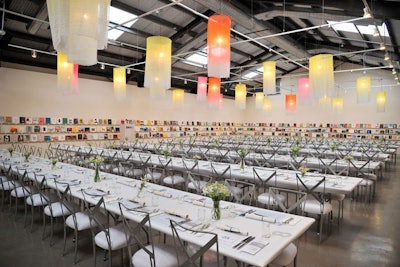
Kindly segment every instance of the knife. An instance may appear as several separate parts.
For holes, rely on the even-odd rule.
[[[237,244],[232,247],[238,249],[240,248],[246,244],[254,239],[256,237],[250,236],[248,236]]]

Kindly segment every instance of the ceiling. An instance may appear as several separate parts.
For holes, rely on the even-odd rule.
[[[109,40],[107,48],[98,52],[98,64],[91,66],[79,66],[80,74],[105,77],[112,81],[112,66],[126,66],[131,70],[127,77],[128,82],[143,86],[146,38],[155,35],[168,36],[172,41],[172,87],[182,88],[191,93],[196,93],[196,83],[198,75],[207,75],[207,70],[205,65],[194,66],[184,61],[188,56],[200,52],[206,47],[207,35],[207,18],[214,14],[221,13],[232,17],[231,34],[231,74],[229,79],[223,79],[221,92],[226,96],[234,96],[234,86],[239,80],[247,84],[248,95],[262,90],[262,78],[261,73],[251,79],[245,79],[246,74],[260,68],[264,61],[276,60],[277,78],[299,71],[308,72],[308,57],[323,53],[330,53],[334,55],[334,64],[336,69],[345,63],[359,64],[366,68],[386,68],[391,71],[390,65],[399,71],[400,17],[400,1],[360,0],[229,0],[113,0],[110,5],[139,17],[132,26],[126,27],[110,22],[108,26],[119,29],[125,32],[116,40]],[[45,0],[0,0],[4,20],[0,37],[0,61],[44,68],[56,69],[56,59],[52,41]],[[338,24],[328,26],[328,21],[349,21],[357,25],[352,32],[342,30]],[[388,28],[377,36],[363,32],[367,25],[381,26],[384,22]],[[370,10],[372,18],[364,18],[364,10]],[[37,58],[31,58],[32,49],[37,51]],[[386,50],[379,50],[382,41],[386,46]],[[384,60],[386,52],[390,55],[390,60]],[[105,65],[104,69],[100,68],[101,64]]]

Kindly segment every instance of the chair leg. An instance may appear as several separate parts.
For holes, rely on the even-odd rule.
[[[74,230],[74,235],[73,240],[74,238],[73,242],[75,246],[74,247],[74,264],[78,263],[77,262],[77,256],[78,240],[78,232],[75,228]]]

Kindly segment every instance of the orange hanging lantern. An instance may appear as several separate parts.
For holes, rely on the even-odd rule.
[[[208,22],[207,43],[208,65],[208,76],[210,77],[229,78],[230,74],[230,38],[231,18],[225,15],[214,15],[209,17]]]
[[[221,79],[219,78],[211,77],[209,78],[208,89],[208,103],[213,104],[217,104],[219,100],[220,96],[220,89]]]
[[[289,94],[285,95],[285,107],[287,111],[295,111],[296,109],[296,95],[294,94]]]

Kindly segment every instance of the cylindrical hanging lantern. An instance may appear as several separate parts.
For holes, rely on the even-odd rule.
[[[329,97],[322,97],[318,99],[318,104],[321,109],[326,110],[330,110],[331,108],[331,98]]]
[[[147,38],[146,49],[146,62],[145,66],[144,87],[150,88],[150,95],[153,96],[165,95],[165,90],[168,90],[171,86],[171,41],[169,38],[160,36],[153,36]]]
[[[264,93],[262,92],[256,92],[255,95],[255,102],[256,100],[255,105],[256,109],[261,109],[263,107]]]
[[[197,100],[203,101],[206,100],[207,96],[207,80],[208,78],[204,76],[200,76],[198,77],[197,88]]]
[[[332,109],[334,112],[338,112],[339,113],[343,111],[343,97],[336,97],[332,99]]]
[[[66,92],[70,91],[72,86],[73,80],[74,64],[71,63],[67,61],[67,55],[63,53],[59,52],[57,54],[57,86],[58,90],[65,92]]]
[[[126,68],[122,67],[118,67],[120,68],[114,68],[113,71],[113,76],[114,94],[115,98],[119,101],[121,101],[125,99],[126,97]]]
[[[376,100],[377,108],[377,112],[385,112],[386,104],[386,92],[384,91],[378,91],[376,94]]]
[[[210,77],[229,78],[230,74],[230,38],[231,18],[225,15],[214,15],[209,17],[208,21],[207,44],[208,63],[207,64],[208,72],[208,76]]]
[[[370,101],[371,87],[371,77],[369,76],[363,76],[358,78],[357,79],[356,83],[357,93],[357,102],[360,103],[366,103]]]
[[[324,97],[332,97],[334,90],[334,83],[333,60],[333,55],[329,54],[321,54],[309,58],[309,76],[311,88],[312,93],[314,98],[317,99]]]
[[[79,65],[77,64],[73,64],[73,71],[72,86],[72,90],[74,93],[78,93],[79,89],[79,81],[78,77],[79,71]]]
[[[294,94],[289,94],[285,95],[285,107],[287,111],[295,111],[296,109],[296,95]]]
[[[264,98],[263,101],[263,111],[265,111],[266,112],[271,111],[272,107],[272,99],[270,98]]]
[[[68,54],[68,61],[72,63],[88,66],[97,64],[97,49],[102,49],[106,48],[108,28],[108,11],[110,4],[110,0],[47,0],[47,6],[52,37],[53,45],[58,52],[62,52]]]
[[[237,108],[241,109],[245,109],[246,107],[246,94],[247,96],[246,85],[244,84],[237,84],[235,87],[235,104]]]
[[[209,76],[208,83],[208,103],[213,104],[218,104],[218,103],[220,96],[220,88],[221,80],[220,78],[210,77]]]
[[[300,105],[312,104],[311,91],[309,78],[299,78],[298,81],[298,101]]]
[[[272,61],[267,61],[263,63],[263,90],[265,97],[269,94],[275,94],[276,92],[276,62]]]
[[[181,107],[183,105],[184,101],[184,90],[182,89],[174,89],[172,93],[172,98],[173,106],[176,107]]]

